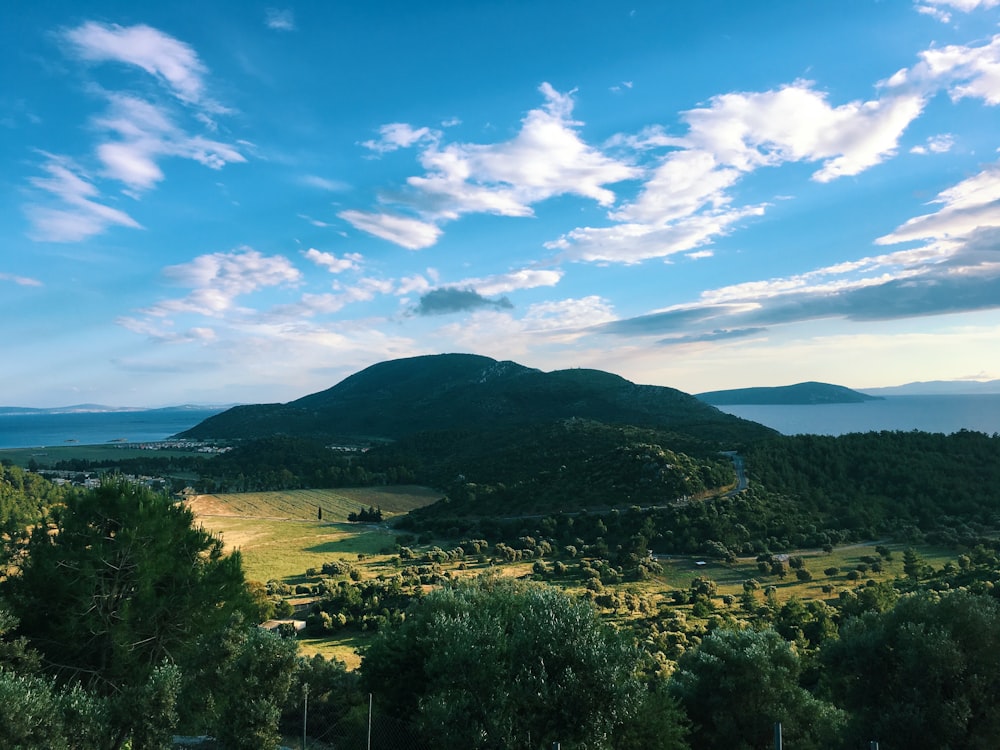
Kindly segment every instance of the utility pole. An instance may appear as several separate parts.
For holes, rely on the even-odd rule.
[[[303,683],[303,694],[304,700],[303,717],[302,740],[302,750],[307,750],[307,728],[308,706],[308,690],[309,686],[308,683]]]
[[[781,722],[776,722],[774,725],[774,750],[782,750],[783,743],[782,742],[782,726]]]
[[[372,719],[373,697],[371,692],[369,696],[370,700],[369,708],[368,727],[367,750],[371,750],[371,739]]]

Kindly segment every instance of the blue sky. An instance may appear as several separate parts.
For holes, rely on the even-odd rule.
[[[0,26],[0,188],[0,308],[5,334],[0,370],[4,405],[57,406],[87,402],[126,405],[287,401],[328,387],[365,366],[388,359],[439,352],[473,352],[548,370],[588,366],[691,392],[817,380],[864,388],[922,380],[1000,377],[1000,0],[721,2],[300,2],[288,5],[229,1],[164,3],[11,1]]]

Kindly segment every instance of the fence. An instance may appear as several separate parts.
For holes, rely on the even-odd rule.
[[[366,715],[353,714],[339,719],[333,719],[322,713],[310,712],[307,694],[302,707],[301,733],[290,746],[297,750],[428,750],[409,723],[381,713],[369,697]]]

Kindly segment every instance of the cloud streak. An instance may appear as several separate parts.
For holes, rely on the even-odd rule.
[[[215,111],[226,111],[206,96],[204,79],[207,69],[190,46],[152,27],[142,24],[126,27],[89,21],[76,28],[66,31],[64,36],[74,57],[93,62],[116,62],[137,66],[162,82],[181,101]]]
[[[99,201],[100,191],[68,158],[46,154],[47,162],[41,166],[48,176],[31,178],[28,182],[47,196],[46,202],[31,202],[25,208],[25,212],[34,227],[30,236],[35,240],[57,242],[76,242],[101,233],[112,226],[123,226],[133,228],[142,228],[140,224],[125,212],[107,205]]]
[[[719,339],[715,331],[750,331],[756,334],[770,327],[828,318],[865,322],[1000,309],[1000,164],[996,164],[940,193],[933,202],[941,207],[936,212],[915,217],[877,241],[881,246],[925,241],[916,247],[829,266],[800,275],[738,284],[703,292],[697,302],[683,304],[631,318],[612,321],[595,327],[594,332],[628,337],[669,336],[658,343],[681,343]]]
[[[237,147],[206,136],[193,134],[178,124],[170,106],[151,101],[147,96],[98,88],[108,105],[104,113],[92,119],[91,126],[102,136],[93,149],[100,168],[90,177],[64,157],[49,156],[42,168],[50,176],[32,179],[30,184],[50,194],[47,203],[32,202],[24,208],[33,228],[29,236],[44,241],[77,242],[99,234],[114,226],[137,228],[141,225],[124,211],[106,205],[94,176],[122,183],[125,193],[134,199],[166,178],[159,162],[168,157],[192,160],[214,170],[247,160]],[[190,46],[145,24],[127,27],[90,21],[61,33],[67,54],[74,59],[97,64],[118,64],[135,67],[152,76],[169,93],[175,109],[188,111],[204,126],[214,127],[212,117],[229,111],[206,94],[206,68]]]

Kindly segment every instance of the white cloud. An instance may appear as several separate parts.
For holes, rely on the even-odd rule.
[[[166,156],[193,160],[212,169],[221,169],[225,164],[246,161],[236,146],[187,132],[176,124],[168,108],[131,94],[95,87],[108,100],[107,110],[91,123],[103,136],[93,149],[102,167],[99,175],[125,184],[125,193],[135,199],[139,190],[148,190],[165,178],[159,162]],[[204,77],[206,70],[191,47],[170,36],[145,25],[126,27],[89,22],[62,33],[69,53],[79,59],[95,62],[118,62],[136,66],[155,77],[177,99],[189,106],[197,120],[214,126],[208,115],[228,111],[205,95]],[[44,168],[52,175],[49,179],[35,178],[31,183],[57,197],[63,205],[30,204],[24,208],[34,227],[32,236],[37,239],[75,242],[99,234],[112,225],[140,227],[129,215],[102,203],[98,187],[65,159],[51,159]]]
[[[296,284],[301,278],[301,273],[283,256],[265,256],[249,247],[226,253],[216,253],[200,256],[187,263],[167,267],[163,273],[167,280],[177,285],[192,288],[191,292],[184,298],[160,302],[143,311],[149,315],[161,317],[176,313],[193,313],[212,317],[221,315],[233,309],[234,303],[237,298],[267,287]]]
[[[608,215],[615,221],[662,224],[689,216],[708,205],[713,208],[720,208],[730,202],[731,198],[725,191],[733,186],[740,178],[739,170],[721,167],[710,152],[693,149],[669,153],[645,183],[637,200]]]
[[[335,274],[350,270],[357,270],[364,259],[360,253],[347,253],[340,259],[334,254],[324,252],[311,248],[303,253],[306,258],[316,264],[325,268],[330,272]]]
[[[950,134],[942,134],[928,138],[925,144],[911,147],[911,153],[923,155],[934,153],[935,154],[946,153],[951,150],[954,144],[954,136]]]
[[[403,296],[414,293],[423,294],[432,289],[438,282],[439,278],[437,272],[429,268],[427,273],[431,280],[420,274],[415,274],[409,277],[405,277],[399,280],[396,290],[397,294]]]
[[[400,122],[382,126],[379,139],[365,142],[363,146],[380,154],[421,144],[420,162],[427,172],[407,179],[408,192],[381,195],[382,203],[393,203],[418,215],[420,219],[395,214],[346,211],[339,215],[358,228],[413,250],[434,244],[441,233],[438,223],[456,219],[467,213],[488,213],[506,216],[532,216],[532,205],[556,196],[570,194],[590,198],[607,207],[614,203],[615,194],[604,186],[641,176],[642,170],[609,157],[582,141],[576,129],[582,124],[571,119],[573,107],[572,93],[562,94],[546,83],[539,88],[546,100],[544,107],[532,110],[523,118],[519,133],[509,141],[493,144],[441,143],[442,133],[426,128],[416,128]]]
[[[42,282],[33,278],[25,277],[7,273],[0,272],[0,282],[10,282],[22,286],[28,286],[39,287],[43,286]]]
[[[559,358],[560,347],[571,347],[587,334],[588,329],[615,319],[612,305],[604,298],[595,295],[576,299],[555,300],[530,306],[523,317],[517,319],[509,310],[485,307],[464,317],[460,323],[448,323],[436,331],[437,337],[450,348],[473,352],[483,352],[495,357],[497,352],[503,352],[504,358],[518,358],[530,354],[537,355],[540,348],[546,348],[547,359]],[[602,347],[601,352],[607,358],[608,347]]]
[[[279,9],[269,8],[266,12],[265,23],[269,29],[281,31],[292,31],[296,29],[295,21],[293,12],[289,9]]]
[[[416,250],[431,246],[438,240],[442,230],[434,224],[408,217],[384,213],[369,213],[353,210],[339,212],[338,216],[348,222],[357,229],[374,235],[410,250]]]
[[[928,15],[943,23],[950,23],[952,18],[951,13],[934,6],[922,5],[917,5],[916,8],[917,12],[924,15]]]
[[[30,178],[30,183],[56,199],[59,203],[30,203],[24,209],[33,227],[31,235],[34,239],[45,241],[64,242],[78,241],[103,232],[111,226],[125,226],[133,228],[142,228],[140,224],[125,212],[106,205],[95,200],[100,195],[98,190],[68,159],[47,155],[48,161],[42,167],[50,176]]]
[[[350,285],[345,285],[338,282],[334,284],[334,293],[304,293],[297,303],[278,306],[256,316],[258,320],[267,321],[272,323],[297,320],[336,313],[353,303],[370,301],[377,296],[391,294],[394,290],[394,283],[388,280],[373,278],[363,278]]]
[[[201,326],[195,326],[183,331],[173,330],[172,323],[147,319],[140,319],[129,316],[120,316],[116,322],[121,326],[134,333],[145,336],[160,343],[174,344],[193,343],[207,343],[215,340],[217,336],[215,329]]]
[[[134,65],[165,82],[176,97],[189,104],[195,104],[212,111],[224,111],[224,109],[206,97],[204,78],[207,70],[190,46],[158,30],[143,24],[127,27],[90,21],[76,28],[66,31],[64,36],[77,56],[85,60],[99,62],[113,61]]]
[[[979,8],[988,9],[1000,5],[1000,0],[924,0],[931,6],[947,6],[963,12],[971,12]],[[922,9],[918,6],[918,10]]]
[[[440,148],[436,143],[422,153],[421,162],[428,171],[427,175],[409,178],[408,184],[419,192],[413,203],[422,212],[451,220],[464,213],[485,212],[511,216],[531,216],[531,205],[555,196],[571,194],[593,199],[602,205],[612,205],[615,194],[604,186],[641,176],[641,169],[613,159],[583,142],[576,129],[582,124],[571,119],[573,107],[572,92],[564,95],[545,82],[539,89],[547,100],[543,108],[531,110],[522,121],[521,129],[514,139],[496,144],[451,144]]]
[[[484,297],[493,296],[522,289],[556,286],[564,275],[561,271],[548,269],[520,269],[509,273],[495,275],[483,278],[470,278],[447,286],[473,290]]]
[[[344,182],[321,177],[314,175],[306,175],[301,178],[301,183],[307,186],[331,192],[340,192],[348,189],[349,185]]]
[[[925,50],[920,55],[921,61],[912,68],[904,68],[896,73],[885,82],[887,88],[909,88],[931,95],[943,87],[955,101],[968,97],[980,98],[990,105],[1000,104],[1000,35],[994,35],[989,42],[977,47],[960,45],[953,45]]]
[[[530,305],[523,320],[527,331],[563,331],[576,333],[592,327],[616,319],[612,304],[604,298],[596,295],[592,295],[587,297],[552,301]]]
[[[185,133],[173,123],[165,110],[146,101],[124,94],[109,94],[109,113],[95,120],[96,126],[117,136],[121,139],[100,144],[97,148],[98,157],[104,165],[106,176],[122,181],[134,190],[148,189],[165,177],[156,160],[167,155],[194,160],[212,169],[219,170],[228,163],[241,163],[247,160],[233,145]]]
[[[660,258],[698,248],[729,231],[732,225],[746,218],[764,214],[764,206],[749,206],[728,211],[699,213],[670,223],[660,224],[625,223],[601,228],[586,227],[574,229],[556,240],[546,243],[544,247],[562,251],[561,256],[569,260],[596,262],[615,262],[632,264],[655,258]]]
[[[709,152],[722,164],[746,171],[791,161],[824,161],[823,167],[812,176],[816,181],[825,182],[843,176],[855,175],[879,163],[895,153],[899,138],[908,125],[921,114],[924,98],[915,94],[899,94],[876,101],[854,102],[834,107],[829,105],[825,94],[814,90],[808,82],[798,82],[775,91],[725,94],[712,98],[710,107],[691,110],[683,114],[690,131],[680,142]]]
[[[379,154],[387,153],[428,141],[436,141],[440,134],[426,127],[415,128],[405,123],[392,123],[381,126],[378,139],[365,141],[361,145]]]
[[[723,94],[712,98],[707,106],[681,113],[689,131],[683,136],[669,135],[661,125],[648,126],[636,135],[618,135],[608,140],[607,148],[625,148],[640,153],[661,149],[670,150],[648,174],[637,199],[607,213],[613,226],[575,228],[545,246],[563,251],[564,258],[581,261],[635,263],[704,247],[744,218],[762,215],[767,204],[733,207],[732,191],[745,174],[764,167],[776,167],[789,162],[822,162],[812,177],[817,183],[860,173],[894,155],[902,132],[922,111],[924,99],[916,93],[897,93],[879,100],[830,106],[826,94],[815,90],[811,83],[800,81],[773,91]],[[707,250],[700,250],[694,257],[703,257]]]
[[[987,227],[1000,227],[1000,164],[994,164],[979,173],[940,193],[932,202],[942,206],[938,211],[910,219],[891,233],[875,240],[879,244],[893,244],[916,240],[956,240],[968,237],[972,232]]]

